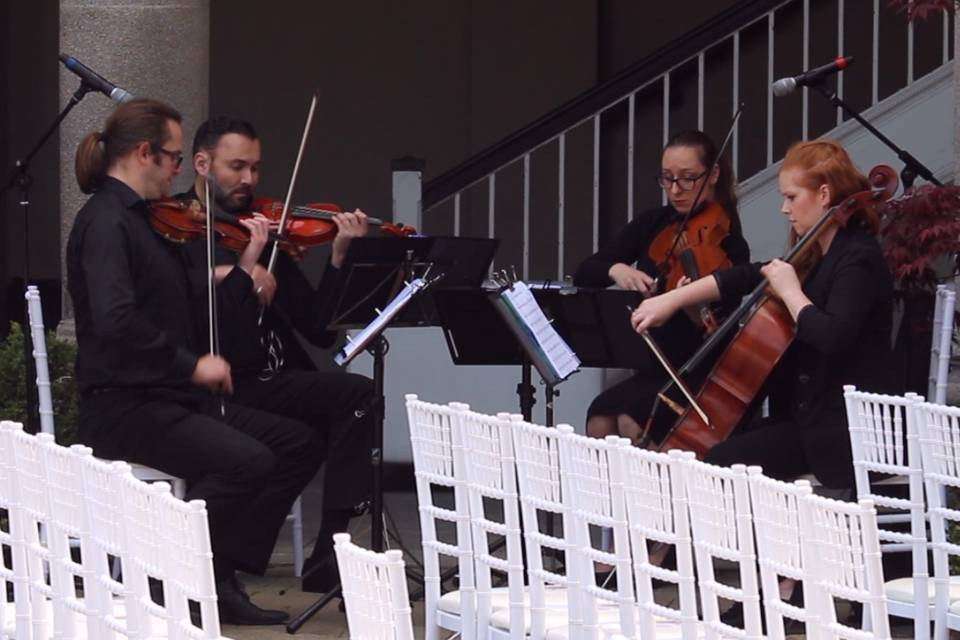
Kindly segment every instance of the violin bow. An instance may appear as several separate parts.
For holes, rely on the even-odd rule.
[[[286,222],[288,218],[293,191],[299,170],[318,100],[318,92],[315,90],[312,97],[300,144],[285,199],[279,223],[279,229],[278,231],[280,238],[285,234]],[[272,248],[267,270],[272,273],[279,253],[279,241],[275,240]]]
[[[208,279],[208,316],[209,348],[211,355],[220,356],[220,344],[218,326],[218,319],[216,289],[215,258],[215,246],[214,217],[212,204],[210,183],[212,178],[212,174],[207,174],[204,186],[206,225],[206,240]],[[219,395],[219,405],[221,418],[225,416],[225,403],[222,395]]]
[[[701,203],[706,186],[709,181],[709,177],[717,166],[731,139],[736,126],[744,108],[744,103],[741,102],[733,117],[730,125],[723,141],[717,154],[706,173],[707,179],[702,182],[698,190],[690,209],[685,213],[680,221],[672,244],[664,260],[668,261],[673,255],[679,242],[681,236],[686,225],[693,213]]]

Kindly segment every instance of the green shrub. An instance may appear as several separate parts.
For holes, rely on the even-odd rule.
[[[48,332],[46,337],[48,360],[54,408],[54,418],[57,442],[65,446],[77,442],[78,407],[74,373],[76,346],[73,342],[57,338],[54,333]],[[8,337],[0,343],[0,419],[16,421],[26,424],[26,387],[23,344],[24,338],[21,327],[18,323],[11,323]]]

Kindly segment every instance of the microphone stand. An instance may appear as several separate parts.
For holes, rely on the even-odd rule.
[[[933,175],[932,171],[908,152],[900,147],[882,133],[839,97],[835,91],[826,88],[823,81],[806,85],[826,97],[834,106],[843,110],[847,115],[855,120],[896,154],[896,155],[905,165],[899,174],[905,191],[909,193],[914,181],[918,176],[937,186],[943,186],[941,182]]]
[[[63,109],[26,156],[16,161],[14,169],[7,183],[0,191],[0,198],[16,186],[19,194],[19,204],[23,215],[24,237],[24,287],[31,285],[30,272],[30,243],[29,224],[30,190],[34,179],[29,172],[30,162],[56,130],[72,109],[94,88],[83,80],[80,85]],[[29,320],[25,306],[23,322],[23,343],[24,349],[26,410],[28,430],[37,432],[38,420],[35,415],[32,386],[29,381],[35,377]]]

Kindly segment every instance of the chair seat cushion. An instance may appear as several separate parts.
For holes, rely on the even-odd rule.
[[[566,609],[567,603],[567,592],[565,588],[557,586],[547,586],[545,590],[545,599],[547,608],[555,608]],[[461,598],[459,590],[448,592],[442,595],[438,602],[438,609],[451,614],[460,615],[461,609]],[[492,612],[509,609],[509,591],[507,587],[498,587],[491,590],[491,606]],[[524,586],[524,606],[529,607],[529,588]]]
[[[886,582],[884,586],[885,595],[890,600],[900,602],[914,602],[914,582],[913,578],[905,577]],[[952,602],[956,600],[960,600],[960,576],[951,577],[949,600]],[[928,598],[932,601],[935,596],[935,584],[932,577],[927,580],[927,586]]]

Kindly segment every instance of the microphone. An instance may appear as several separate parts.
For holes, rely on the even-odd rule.
[[[828,76],[843,70],[851,64],[854,60],[853,56],[839,56],[835,60],[828,64],[807,71],[798,76],[794,77],[781,78],[772,84],[772,91],[775,96],[779,97],[783,97],[792,93],[799,87],[815,85]]]
[[[73,57],[61,53],[59,57],[66,68],[82,79],[83,82],[92,89],[105,95],[119,104],[131,100],[135,97],[125,90],[108,81]]]

